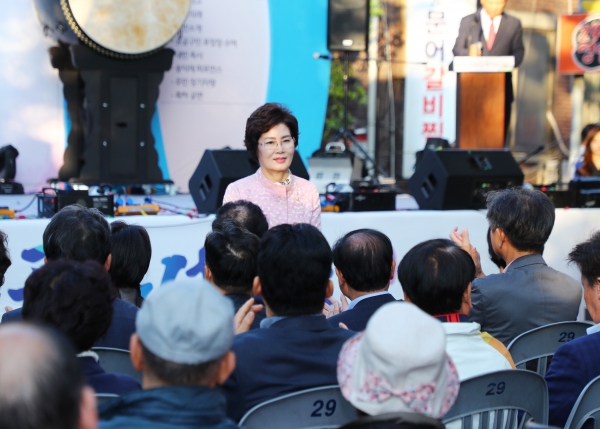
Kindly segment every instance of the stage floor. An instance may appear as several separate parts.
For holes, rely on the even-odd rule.
[[[411,247],[424,240],[435,238],[447,238],[453,227],[469,228],[473,243],[481,253],[483,269],[486,274],[496,273],[498,269],[489,261],[485,234],[488,227],[484,210],[444,211],[417,211],[330,213],[322,213],[322,231],[331,245],[348,231],[360,228],[371,228],[380,230],[389,236],[393,244],[397,263]],[[211,227],[214,216],[192,217],[185,215],[176,215],[171,212],[153,216],[133,216],[116,218],[127,222],[139,224],[147,228],[151,239],[153,254],[149,271],[143,282],[144,295],[169,280],[183,278],[202,279],[204,264],[204,240]],[[49,219],[0,220],[0,229],[8,234],[10,252],[13,264],[6,273],[6,282],[0,290],[0,314],[5,305],[18,306],[22,305],[22,290],[25,280],[32,270],[43,264],[42,235]],[[575,244],[585,239],[598,227],[600,219],[600,209],[557,209],[553,232],[545,248],[544,257],[549,265],[580,280],[577,268],[566,265],[566,256]],[[154,199],[164,207],[184,214],[194,207],[189,196],[182,195],[173,197],[161,196]],[[33,195],[0,197],[0,205],[21,210],[33,199]],[[403,297],[399,282],[394,278],[390,290],[397,298]],[[29,216],[37,215],[37,201],[22,213]],[[340,297],[335,276],[336,289],[335,298]],[[143,201],[143,196],[133,198],[137,202]]]

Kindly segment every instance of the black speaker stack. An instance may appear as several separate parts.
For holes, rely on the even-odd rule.
[[[355,52],[366,51],[368,44],[369,12],[369,0],[329,0],[328,9],[328,49],[331,51],[346,51]]]
[[[415,198],[421,209],[432,210],[469,209],[483,209],[486,205],[487,194],[491,191],[522,185],[524,176],[519,166],[509,151],[497,150],[450,150],[425,151],[424,157],[413,175],[409,180],[408,185],[411,195]]]

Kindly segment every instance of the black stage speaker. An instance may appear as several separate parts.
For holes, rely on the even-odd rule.
[[[225,191],[228,185],[244,177],[254,174],[259,167],[258,163],[251,159],[246,150],[238,150],[224,149],[222,150],[206,150],[197,168],[189,180],[189,190],[199,213],[215,213],[221,206]],[[294,175],[309,180],[309,175],[299,154],[295,153],[290,169]]]
[[[328,49],[331,51],[352,51],[357,52],[366,50],[368,45],[369,11],[370,0],[329,0],[328,13]]]
[[[486,207],[486,197],[490,191],[503,189],[510,187],[522,185],[524,176],[519,166],[509,151],[495,150],[450,150],[426,151],[423,159],[408,183],[410,194],[415,198],[421,209],[436,210],[467,209],[481,209]]]

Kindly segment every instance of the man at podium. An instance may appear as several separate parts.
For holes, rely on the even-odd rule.
[[[482,8],[475,13],[464,17],[461,21],[458,35],[453,50],[454,56],[515,56],[515,68],[521,64],[524,54],[524,47],[522,39],[522,28],[520,20],[503,12],[506,5],[506,0],[481,0]]]
[[[504,9],[506,5],[506,0],[481,0],[481,8],[475,13],[464,17],[461,21],[457,38],[453,50],[454,56],[514,56],[515,62],[514,66],[517,67],[522,63],[524,55],[524,47],[522,37],[522,27],[519,19],[504,13]],[[506,73],[505,90],[504,135],[506,137],[511,115],[511,107],[514,97],[511,73]]]

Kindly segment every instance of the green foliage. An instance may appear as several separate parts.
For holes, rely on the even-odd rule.
[[[344,81],[343,83],[344,70],[343,59],[333,60],[331,64],[331,71],[328,106],[325,123],[325,127],[323,135],[324,140],[328,141],[335,132],[343,126],[344,102]],[[366,105],[367,99],[365,90],[359,82],[352,79],[353,73],[352,65],[349,70],[349,79],[350,83],[348,93],[349,105],[353,104],[360,106]],[[348,123],[350,128],[355,118],[348,111]]]

